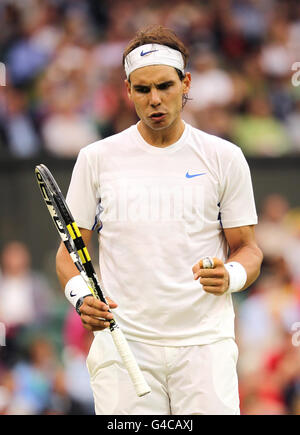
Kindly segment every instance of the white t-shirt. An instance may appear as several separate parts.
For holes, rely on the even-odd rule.
[[[115,317],[128,339],[166,346],[179,346],[205,344],[229,337],[234,337],[234,313],[230,294],[217,296],[204,292],[199,282],[193,279],[192,266],[204,256],[213,256],[226,260],[228,247],[221,229],[256,224],[257,218],[249,169],[241,150],[235,145],[185,124],[185,130],[177,142],[165,148],[153,147],[144,140],[135,125],[120,133],[89,145],[80,151],[73,173],[67,197],[68,204],[79,227],[90,229],[101,227],[99,234],[99,254],[101,278],[105,294],[118,303],[118,308],[114,311]]]

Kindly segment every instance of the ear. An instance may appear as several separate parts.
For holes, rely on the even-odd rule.
[[[131,101],[131,85],[130,83],[126,78],[124,82],[127,90],[127,93],[128,97]]]
[[[185,72],[185,76],[182,82],[183,86],[183,93],[186,94],[189,92],[191,85],[191,75],[188,71],[186,74]]]

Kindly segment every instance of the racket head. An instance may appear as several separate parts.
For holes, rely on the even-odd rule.
[[[68,207],[60,189],[50,171],[45,165],[41,164],[36,166],[35,171],[37,181],[43,197],[53,221],[65,246],[78,270],[81,274],[95,297],[100,299],[106,303],[95,272],[91,263],[88,270],[85,268],[77,248],[73,237],[69,230],[70,224],[74,222],[74,219]]]
[[[64,243],[68,241],[71,246],[72,247],[66,246],[69,253],[75,249],[75,247],[71,237],[67,229],[67,226],[61,213],[56,203],[54,198],[55,192],[52,187],[55,185],[51,182],[49,182],[51,173],[45,165],[42,164],[35,167],[35,173],[37,181],[39,187],[49,212],[60,235]],[[61,193],[57,185],[56,191]]]
[[[58,185],[52,174],[48,168],[44,164],[36,165],[35,171],[37,178],[38,182],[42,181],[45,183],[47,192],[48,192],[55,203],[59,213],[58,213],[67,226],[70,223],[74,222],[74,219],[70,210]]]

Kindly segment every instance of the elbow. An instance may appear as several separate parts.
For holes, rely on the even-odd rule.
[[[263,261],[263,253],[261,249],[257,246],[256,245],[255,253],[256,259],[257,257],[256,275],[253,281],[255,281],[259,276],[261,272],[261,268]]]
[[[259,270],[260,272],[263,261],[264,258],[262,250],[258,247],[257,248],[258,263],[259,265]]]

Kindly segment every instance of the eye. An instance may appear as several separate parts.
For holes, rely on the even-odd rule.
[[[140,93],[148,93],[150,90],[150,88],[145,86],[137,86],[139,87],[135,87],[135,90]]]
[[[159,84],[157,87],[157,89],[161,90],[165,90],[172,86],[173,82],[166,82]]]

